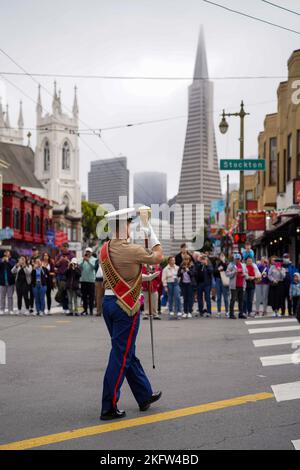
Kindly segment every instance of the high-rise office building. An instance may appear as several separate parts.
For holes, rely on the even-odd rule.
[[[97,160],[91,162],[91,168],[88,174],[88,201],[95,202],[101,204],[111,204],[115,207],[115,211],[119,209],[119,197],[127,196],[127,204],[129,204],[129,171],[127,168],[127,157],[119,157],[117,158]]]
[[[133,182],[134,188],[134,204],[143,204],[147,206],[151,206],[151,204],[157,204],[161,205],[167,202],[167,176],[165,173],[157,172],[140,172],[134,174]]]
[[[221,199],[222,196],[214,127],[213,116],[213,83],[209,81],[206,51],[204,37],[203,28],[201,27],[199,36],[193,81],[189,88],[188,99],[188,119],[180,179],[179,189],[176,202],[182,206],[184,204],[204,204],[204,216],[209,218],[211,201],[215,199]]]

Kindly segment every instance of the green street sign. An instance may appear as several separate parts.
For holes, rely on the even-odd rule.
[[[220,170],[244,171],[265,171],[266,167],[265,166],[265,160],[255,159],[245,159],[241,160],[237,159],[227,159],[223,160],[220,160]]]

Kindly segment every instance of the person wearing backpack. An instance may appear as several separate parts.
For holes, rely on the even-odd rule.
[[[76,258],[72,258],[68,268],[65,274],[66,276],[66,288],[68,297],[69,313],[67,313],[67,316],[74,316],[72,315],[78,316],[78,293],[80,285],[81,269],[78,265],[78,262]]]

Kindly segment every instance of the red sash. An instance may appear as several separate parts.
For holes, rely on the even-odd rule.
[[[109,251],[109,242],[105,242],[101,249],[101,264],[105,278],[105,282],[117,298],[117,303],[129,316],[133,316],[140,308],[140,296],[142,280],[141,268],[133,286],[130,286],[120,275],[116,270],[110,258]]]

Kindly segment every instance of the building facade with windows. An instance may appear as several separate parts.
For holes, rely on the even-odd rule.
[[[11,239],[5,241],[5,245],[9,246],[20,254],[31,255],[32,245],[46,245],[47,241],[47,231],[52,228],[52,209],[50,201],[26,190],[15,184],[5,183],[3,186],[3,212],[2,225],[4,229],[9,226],[13,231],[13,235]]]
[[[259,158],[264,159],[266,163],[266,172],[257,172],[254,187],[256,194],[259,210],[276,211],[267,217],[267,230],[262,234],[257,234],[255,244],[260,254],[275,255],[281,256],[285,252],[289,253],[292,259],[298,265],[300,261],[300,190],[300,161],[300,50],[295,50],[288,61],[288,80],[280,83],[277,92],[278,103],[277,108],[277,113],[267,115],[264,122],[264,130],[258,136]]]
[[[124,198],[123,201],[124,205],[123,208],[129,205],[129,171],[127,168],[127,157],[115,157],[117,158],[105,159],[101,159],[91,162],[90,172],[88,174],[88,200],[91,202],[97,203],[102,205],[109,204],[113,206],[114,210],[118,210],[120,198]]]

